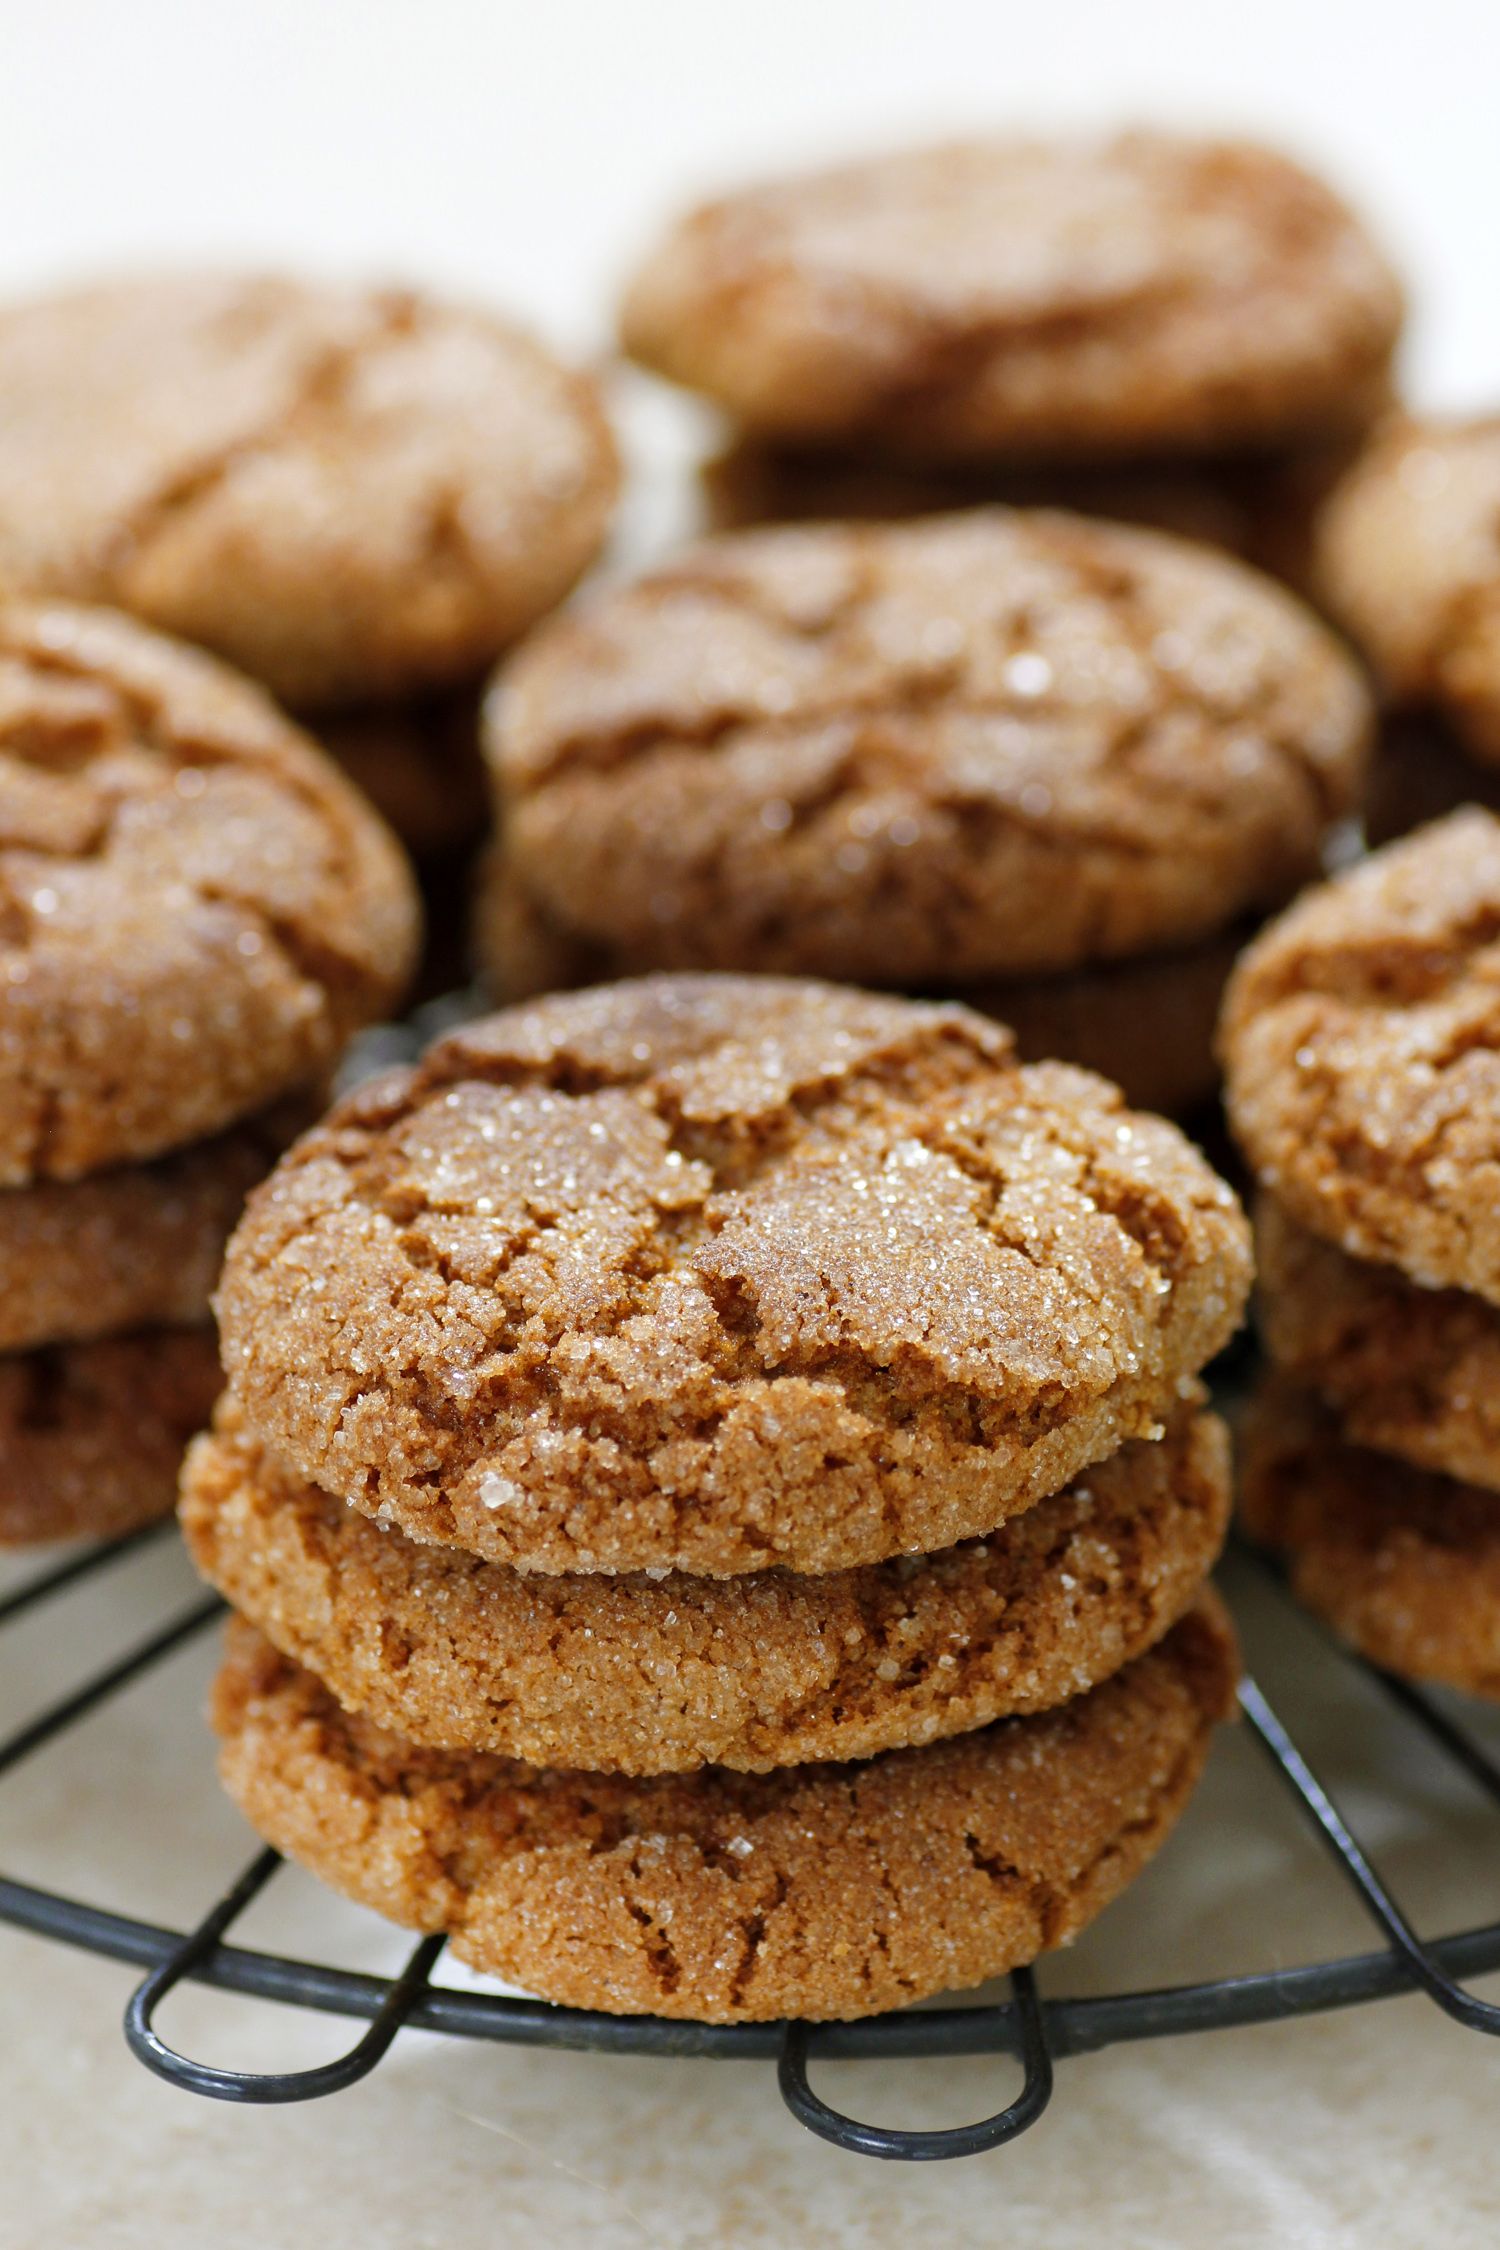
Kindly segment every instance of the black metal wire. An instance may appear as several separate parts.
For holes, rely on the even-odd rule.
[[[702,2025],[648,2017],[623,2017],[430,1984],[442,1939],[422,1939],[397,1977],[383,1978],[226,1944],[227,1930],[281,1864],[275,1852],[261,1852],[193,1931],[183,1933],[0,1876],[0,1920],[148,1970],[127,2011],[127,2038],[138,2057],[172,2082],[217,2098],[256,2103],[307,2099],[349,2084],[375,2066],[403,2025],[448,2035],[531,2046],[601,2052],[776,2060],[783,2098],[807,2128],[846,2150],[895,2160],[930,2161],[997,2146],[1036,2121],[1051,2091],[1053,2060],[1122,2043],[1290,2018],[1421,1990],[1467,2027],[1493,2031],[1500,2011],[1464,1989],[1463,1981],[1500,1967],[1500,1921],[1423,1942],[1357,1842],[1333,1799],[1256,1683],[1245,1682],[1241,1702],[1255,1737],[1386,1943],[1377,1951],[1270,1972],[1149,1991],[1045,2001],[1027,1971],[1014,1980],[1009,2004],[913,2010],[849,2024]],[[250,2073],[202,2065],[170,2048],[155,2028],[155,2010],[183,1980],[362,2021],[369,2027],[347,2054],[308,2072]],[[869,2126],[831,2107],[809,2085],[811,2061],[1001,2055],[1023,2062],[1023,2090],[1007,2109],[971,2125],[927,2132]],[[56,1737],[203,1629],[223,1606],[214,1596],[195,1602],[0,1743],[0,1774]],[[1419,1689],[1362,1666],[1443,1753],[1500,1804],[1500,1766]],[[132,1538],[73,1558],[0,1603],[0,1624],[88,1579],[139,1543]]]

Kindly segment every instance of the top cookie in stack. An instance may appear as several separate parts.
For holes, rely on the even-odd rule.
[[[1392,1669],[1500,1693],[1500,1170],[1500,947],[1500,820],[1475,808],[1432,826],[1306,897],[1251,948],[1231,986],[1224,1029],[1231,1121],[1260,1180],[1261,1321],[1278,1374],[1254,1420],[1246,1470],[1246,1509],[1257,1532],[1291,1551],[1298,1590],[1359,1646]]]
[[[351,1034],[395,1002],[413,965],[420,919],[401,851],[353,790],[260,693],[213,662],[104,611],[15,601],[0,607],[0,1353],[0,1539],[114,1531],[170,1507],[177,1455],[218,1389],[206,1302],[225,1238],[251,1185],[306,1116]]]
[[[470,839],[483,814],[471,728],[475,686],[496,655],[565,594],[599,549],[615,496],[618,464],[594,385],[495,316],[405,291],[312,286],[277,277],[207,273],[115,282],[21,304],[0,313],[0,587],[109,604],[228,658],[322,733],[417,851]]]
[[[647,365],[707,395],[731,415],[740,441],[711,487],[720,523],[770,515],[912,513],[983,499],[1065,505],[1232,544],[1251,559],[1301,572],[1308,513],[1339,451],[1387,400],[1402,294],[1381,253],[1338,196],[1298,166],[1264,148],[1140,132],[1104,140],[1005,139],[913,150],[744,189],[688,214],[647,259],[625,298],[625,345]]]
[[[189,1457],[182,1518],[198,1563],[267,1638],[237,1637],[216,1701],[229,1787],[265,1834],[354,1894],[415,1925],[449,1929],[466,1958],[560,2001],[718,2019],[863,2013],[999,1972],[1081,1928],[1153,1850],[1187,1797],[1233,1680],[1232,1642],[1202,1586],[1228,1513],[1224,1433],[1201,1408],[1197,1372],[1237,1326],[1249,1277],[1246,1233],[1235,1199],[1173,1127],[1129,1112],[1112,1086],[1065,1065],[1018,1066],[1007,1033],[976,1015],[791,980],[695,977],[631,982],[513,1010],[442,1040],[420,1064],[350,1095],[257,1192],[230,1248],[219,1300],[228,1388],[215,1431]]]

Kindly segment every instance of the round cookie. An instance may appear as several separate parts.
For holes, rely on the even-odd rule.
[[[1393,1267],[1353,1259],[1300,1228],[1271,1198],[1261,1197],[1255,1213],[1258,1328],[1276,1364],[1336,1409],[1349,1442],[1500,1491],[1500,1310],[1465,1290],[1425,1290]]]
[[[107,612],[21,602],[0,606],[0,1187],[63,1179],[149,1157],[218,1132],[251,1110],[327,1072],[356,1028],[379,1018],[399,997],[416,957],[419,917],[410,874],[395,842],[350,786],[258,690],[208,659]]]
[[[553,943],[606,954],[621,973],[680,967],[807,973],[910,989],[1056,971],[1194,943],[1315,874],[1324,831],[1357,799],[1371,714],[1361,678],[1329,634],[1288,594],[1226,556],[1154,533],[1052,513],[983,510],[911,523],[814,526],[722,536],[541,630],[502,672],[483,715],[507,856]]]
[[[1133,132],[1107,141],[1003,139],[918,149],[746,189],[688,213],[637,273],[622,309],[622,339],[639,361],[713,398],[750,431],[782,441],[850,445],[934,461],[1100,457],[1255,447],[1357,427],[1389,392],[1389,364],[1404,312],[1398,283],[1362,226],[1325,185],[1280,155],[1256,146]]]
[[[1459,1287],[1500,1303],[1500,818],[1469,808],[1365,860],[1297,902],[1249,947],[1229,984],[1221,1033],[1230,1123],[1261,1183],[1300,1224],[1353,1256],[1398,1267],[1426,1288]]]
[[[1500,420],[1499,416],[1477,421],[1427,424],[1400,419],[1383,430],[1342,481],[1319,517],[1313,566],[1322,598],[1366,654],[1395,700],[1439,706],[1476,757],[1500,763]]]
[[[595,385],[563,368],[527,336],[485,313],[404,292],[309,286],[274,277],[193,274],[108,283],[14,306],[0,314],[0,587],[113,605],[227,657],[295,707],[402,697],[470,678],[566,593],[602,543],[619,475]]]
[[[1241,1513],[1251,1537],[1286,1554],[1297,1598],[1370,1660],[1394,1673],[1500,1698],[1500,1494],[1349,1444],[1334,1416],[1283,1379],[1264,1386],[1246,1417],[1241,1434]]]
[[[1114,1087],[1063,1065],[1017,1067],[1006,1032],[972,1013],[786,979],[645,979],[520,1007],[450,1034],[417,1065],[358,1089],[298,1143],[253,1197],[228,1252],[218,1300],[226,1371],[250,1429],[310,1481],[420,1538],[547,1573],[668,1567],[718,1577],[767,1567],[825,1572],[981,1536],[1136,1435],[1152,1433],[1238,1324],[1250,1277],[1246,1227],[1233,1195],[1175,1128],[1127,1110]]]
[[[497,1758],[419,1750],[342,1711],[320,1684],[238,1623],[212,1701],[225,1787],[262,1835],[338,1889],[409,1927],[446,1930],[460,1959],[565,2005],[720,2022],[861,2016],[979,1983],[1070,1940],[1132,1879],[1168,1834],[1200,1774],[1214,1724],[1231,1711],[1238,1658],[1223,1608],[1209,1595],[1154,1650],[1067,1707],[855,1765],[811,1765],[754,1777],[717,1768],[645,1779],[543,1770]]]
[[[216,1137],[143,1165],[122,1167],[76,1180],[0,1190],[0,1354],[206,1320],[226,1243],[252,1187],[264,1177],[290,1140],[319,1114],[323,1102],[310,1096],[289,1099]]]
[[[248,1439],[232,1407],[189,1453],[179,1514],[197,1568],[288,1657],[314,1671],[342,1704],[415,1744],[501,1753],[536,1765],[593,1767],[638,1774],[689,1770],[707,1762],[753,1772],[820,1759],[846,1760],[958,1733],[1014,1713],[1048,1709],[1093,1686],[1158,1640],[1192,1603],[1221,1546],[1230,1508],[1227,1433],[1212,1415],[1184,1413],[1158,1443],[1130,1444],[981,1543],[813,1578],[774,1571],[732,1581],[665,1575],[539,1577],[404,1538],[291,1475]]]
[[[171,1512],[184,1446],[209,1417],[222,1380],[212,1330],[207,1327],[147,1330],[137,1334],[0,1356],[0,1547],[78,1537],[110,1538]]]

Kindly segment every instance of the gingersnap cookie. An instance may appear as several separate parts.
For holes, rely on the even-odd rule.
[[[1500,1302],[1500,818],[1470,808],[1366,859],[1298,901],[1249,947],[1229,984],[1221,1033],[1230,1124],[1262,1184],[1301,1225],[1355,1257],[1397,1266],[1426,1288],[1459,1287]]]
[[[149,1327],[178,1327],[207,1320],[224,1248],[252,1187],[263,1178],[292,1138],[318,1117],[326,1102],[322,1093],[291,1096],[223,1134],[142,1165],[123,1166],[75,1180],[0,1190],[0,1352],[21,1351],[52,1343],[81,1342]]]
[[[1241,1512],[1250,1536],[1286,1555],[1293,1590],[1303,1603],[1371,1661],[1393,1672],[1491,1697],[1500,1696],[1500,1494],[1348,1442],[1335,1415],[1283,1378],[1267,1383],[1247,1414],[1241,1433]]]
[[[1337,1410],[1349,1441],[1500,1491],[1500,1309],[1467,1291],[1423,1289],[1392,1266],[1354,1259],[1302,1229],[1271,1197],[1261,1197],[1255,1213],[1259,1331],[1274,1362]]]
[[[483,718],[509,862],[554,945],[606,951],[618,972],[684,967],[818,974],[910,989],[1061,970],[1197,942],[1316,872],[1321,836],[1356,798],[1370,721],[1365,688],[1334,640],[1284,591],[1221,555],[1144,531],[1052,514],[978,510],[916,523],[812,526],[720,537],[540,631],[501,674]]]
[[[1215,1724],[1231,1711],[1238,1655],[1223,1607],[1210,1594],[1151,1652],[1064,1708],[861,1763],[788,1767],[758,1777],[717,1768],[646,1779],[542,1769],[480,1754],[421,1750],[342,1710],[321,1684],[236,1620],[211,1705],[225,1787],[261,1835],[337,1889],[410,1927],[446,1931],[459,1958],[561,2004],[720,2022],[862,2016],[979,1983],[1071,1940],[1139,1871],[1168,1835],[1198,1780]]]
[[[109,1538],[171,1513],[184,1446],[209,1417],[222,1380],[211,1326],[146,1330],[135,1334],[0,1356],[0,1547],[78,1537]]]
[[[210,660],[104,611],[16,602],[0,607],[0,1187],[74,1178],[216,1134],[249,1111],[325,1074],[356,1029],[380,1017],[399,997],[415,959],[419,919],[410,874],[395,842],[350,786],[259,691]]]
[[[111,283],[19,304],[0,314],[0,587],[110,604],[223,655],[296,707],[403,697],[470,678],[565,594],[599,548],[616,493],[618,466],[595,386],[500,319],[406,291],[318,287],[269,276],[190,274]]]
[[[1490,762],[1500,762],[1500,416],[1468,422],[1426,423],[1403,419],[1388,425],[1357,460],[1320,515],[1314,566],[1322,597],[1360,646],[1397,702],[1435,705],[1450,719],[1470,752]]]
[[[379,704],[320,714],[308,723],[319,744],[368,799],[426,872],[425,863],[445,860],[472,845],[485,829],[489,803],[478,739],[478,696],[472,689],[412,702]]]
[[[226,1373],[252,1432],[310,1481],[420,1538],[542,1572],[673,1568],[714,1577],[768,1568],[828,1571],[981,1536],[1133,1437],[1153,1432],[1238,1324],[1250,1276],[1246,1227],[1234,1196],[1175,1128],[1126,1109],[1116,1088],[1064,1065],[1017,1066],[1005,1031],[966,1011],[775,978],[644,979],[513,1009],[440,1039],[419,1065],[358,1088],[292,1149],[253,1197],[229,1248],[218,1300]]]
[[[1384,396],[1404,306],[1396,279],[1364,228],[1323,182],[1264,147],[1139,132],[1104,140],[995,140],[912,150],[754,187],[699,207],[674,226],[633,280],[621,314],[625,348],[648,366],[713,398],[751,432],[782,441],[860,446],[932,461],[1097,457],[1255,447],[1357,427]]]
[[[1153,1644],[1189,1607],[1216,1558],[1230,1514],[1227,1433],[1214,1416],[1186,1410],[1159,1441],[1130,1444],[980,1543],[812,1578],[777,1570],[727,1582],[682,1574],[542,1577],[407,1539],[299,1479],[254,1443],[227,1401],[214,1432],[196,1441],[185,1466],[179,1515],[197,1568],[288,1657],[314,1671],[343,1705],[419,1745],[498,1752],[539,1765],[586,1766],[638,1774],[687,1770],[708,1762],[753,1771],[823,1759],[847,1760],[972,1729],[1009,1714],[1050,1708],[1089,1688]]]

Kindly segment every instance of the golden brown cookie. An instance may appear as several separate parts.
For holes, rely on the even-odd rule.
[[[1230,1123],[1260,1181],[1301,1225],[1356,1257],[1396,1266],[1427,1288],[1459,1286],[1500,1302],[1500,819],[1472,808],[1420,831],[1305,895],[1251,944],[1229,984],[1221,1033]]]
[[[293,1097],[216,1137],[143,1165],[120,1167],[75,1180],[0,1190],[0,1354],[121,1334],[144,1327],[175,1327],[207,1320],[224,1249],[250,1190],[266,1173],[296,1133],[312,1123],[324,1105],[322,1097]]]
[[[912,150],[743,190],[693,211],[674,227],[635,277],[621,315],[625,346],[648,366],[713,398],[748,429],[781,440],[852,445],[936,461],[1111,457],[1277,444],[1357,427],[1384,393],[1403,310],[1399,285],[1363,226],[1322,182],[1266,148],[1140,132],[1108,140],[999,140]]]
[[[983,1535],[1131,1437],[1153,1431],[1238,1324],[1250,1274],[1245,1221],[1231,1193],[1174,1127],[1127,1110],[1113,1087],[1066,1066],[1016,1066],[1004,1031],[971,1013],[783,979],[646,979],[518,1007],[439,1040],[420,1065],[358,1089],[295,1147],[253,1198],[228,1252],[218,1303],[227,1373],[252,1431],[311,1481],[421,1538],[546,1573],[669,1567],[717,1577],[770,1567],[828,1571]]]
[[[1390,1671],[1492,1697],[1500,1696],[1500,1494],[1349,1444],[1336,1417],[1283,1378],[1268,1382],[1245,1417],[1241,1443],[1241,1512],[1251,1536],[1286,1555],[1296,1596],[1363,1654]]]
[[[0,1547],[77,1537],[110,1538],[171,1512],[183,1451],[190,1437],[207,1421],[222,1381],[211,1327],[163,1329],[0,1357]]]
[[[394,840],[348,784],[260,691],[206,658],[105,611],[14,602],[0,607],[0,1187],[63,1179],[152,1156],[215,1133],[255,1108],[327,1072],[354,1031],[384,1014],[399,997],[415,959],[419,919],[410,873]]]
[[[500,676],[483,721],[509,859],[555,943],[605,950],[620,972],[686,967],[809,973],[911,989],[1054,971],[1194,943],[1316,873],[1321,837],[1358,797],[1370,716],[1361,678],[1329,634],[1285,592],[1225,556],[1153,533],[1042,512],[976,511],[914,523],[816,526],[720,537],[540,631]]]
[[[1469,422],[1429,423],[1398,419],[1383,430],[1344,478],[1320,516],[1313,563],[1321,594],[1373,664],[1392,696],[1400,702],[1435,705],[1447,715],[1472,753],[1493,763],[1500,762],[1500,416]]]
[[[1066,1707],[858,1764],[793,1767],[756,1777],[720,1769],[643,1779],[540,1769],[482,1755],[419,1750],[343,1711],[317,1681],[237,1622],[212,1707],[227,1790],[266,1839],[345,1893],[410,1927],[447,1930],[459,1958],[562,2004],[719,2022],[868,2016],[939,1991],[967,1988],[1071,1940],[1138,1872],[1171,1830],[1200,1773],[1214,1725],[1231,1711],[1238,1656],[1223,1608],[1209,1595],[1153,1651]]]
[[[0,587],[110,604],[224,655],[296,707],[403,697],[472,677],[566,592],[599,548],[616,492],[617,462],[594,385],[491,315],[406,292],[319,287],[266,276],[190,274],[108,283],[14,306],[0,314]]]
[[[306,722],[320,744],[375,807],[420,865],[461,852],[483,834],[488,814],[488,797],[478,739],[478,690],[468,690],[417,702],[391,703],[320,714]]]
[[[1500,1491],[1500,1310],[1482,1298],[1459,1290],[1424,1290],[1394,1267],[1350,1258],[1298,1226],[1271,1198],[1262,1197],[1256,1211],[1259,1328],[1276,1363],[1338,1410],[1348,1440]]]
[[[419,1745],[492,1751],[531,1762],[643,1774],[687,1770],[707,1762],[752,1771],[822,1759],[848,1760],[965,1731],[1010,1714],[1050,1708],[1093,1686],[1154,1643],[1189,1607],[1218,1554],[1230,1510],[1227,1433],[1212,1415],[1185,1411],[1159,1442],[1131,1444],[981,1543],[813,1578],[777,1570],[731,1581],[668,1575],[539,1577],[404,1538],[290,1474],[249,1439],[229,1405],[214,1434],[197,1440],[185,1467],[179,1516],[199,1570],[286,1655],[317,1673],[343,1706]]]

